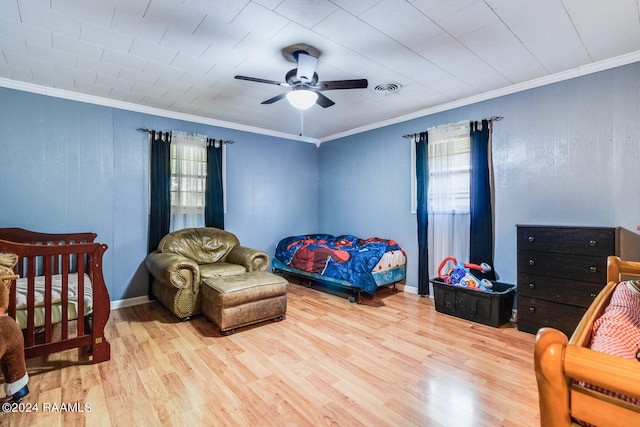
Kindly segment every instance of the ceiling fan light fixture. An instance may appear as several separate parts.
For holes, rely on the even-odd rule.
[[[294,90],[287,93],[286,97],[290,104],[295,108],[301,110],[305,110],[309,108],[317,101],[318,95],[316,92],[302,89],[303,90]]]

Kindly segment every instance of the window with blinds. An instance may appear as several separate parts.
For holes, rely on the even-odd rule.
[[[171,230],[194,227],[204,227],[205,194],[206,186],[207,155],[206,150],[206,137],[200,135],[188,134],[181,132],[173,132],[170,150],[171,185],[170,189],[171,201]]]
[[[458,124],[434,128],[429,130],[428,158],[429,175],[428,194],[428,206],[431,214],[469,214],[470,210],[470,145],[469,126]]]

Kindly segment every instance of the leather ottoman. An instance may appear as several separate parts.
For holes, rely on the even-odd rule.
[[[202,294],[202,310],[206,318],[214,322],[223,334],[231,334],[238,328],[271,319],[278,321],[285,318],[287,300],[288,282],[281,277],[264,271],[254,271],[242,274],[207,278],[203,281]]]

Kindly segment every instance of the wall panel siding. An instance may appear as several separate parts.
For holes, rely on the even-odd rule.
[[[326,230],[362,231],[366,234],[377,234],[376,230],[385,230],[404,247],[408,254],[407,285],[417,286],[417,241],[414,227],[416,215],[408,215],[410,207],[405,189],[409,186],[409,176],[397,178],[387,171],[408,166],[405,160],[399,160],[389,155],[390,146],[397,146],[409,154],[403,134],[423,131],[432,126],[464,120],[476,120],[498,115],[505,119],[494,124],[493,151],[496,203],[495,208],[495,268],[503,281],[516,283],[515,224],[541,224],[622,226],[637,248],[638,233],[636,229],[640,222],[640,173],[639,162],[640,131],[640,63],[629,65],[447,111],[322,144],[320,159],[321,207],[327,200],[352,201],[354,208],[341,215],[322,212],[321,223]],[[377,192],[388,195],[382,209],[365,183],[375,183]],[[388,206],[396,207],[395,213],[382,217],[377,214]],[[629,257],[640,259],[638,250],[625,253]],[[346,185],[337,185],[336,173]]]
[[[2,179],[0,187],[0,192],[3,194],[12,193],[17,184],[18,176],[16,173],[16,165],[15,155],[16,157],[14,130],[15,114],[14,100],[16,92],[3,89],[0,89],[0,99],[3,100],[0,104],[0,146],[2,153],[0,156],[0,175]],[[0,205],[0,219],[4,218],[7,221],[12,221],[14,217],[15,207],[14,203],[1,202]]]
[[[149,148],[147,134],[136,131],[140,127],[165,131],[178,130],[203,134],[219,139],[234,139],[236,143],[230,146],[227,153],[228,174],[227,187],[228,202],[227,229],[238,234],[242,244],[265,250],[272,255],[278,239],[293,232],[318,228],[317,149],[314,145],[133,112],[6,89],[0,89],[0,145],[4,154],[0,157],[0,174],[3,184],[0,188],[0,227],[18,227],[47,232],[92,231],[98,233],[98,240],[110,246],[104,257],[105,279],[112,301],[148,295],[148,275],[143,264],[147,249],[148,217],[148,170]]]
[[[235,233],[243,244],[261,248],[273,256],[275,252],[275,247],[281,238],[301,233],[308,233],[318,229],[319,214],[318,203],[318,150],[315,145],[291,140],[280,140],[270,137],[254,135],[237,142],[227,147],[227,173],[228,185],[241,191],[228,191],[227,198],[228,209],[225,218],[225,228]]]

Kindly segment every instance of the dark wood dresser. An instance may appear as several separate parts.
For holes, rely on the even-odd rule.
[[[606,283],[607,256],[619,254],[619,228],[517,225],[517,324],[519,330],[536,334],[539,328],[547,326],[558,329],[570,337],[582,316],[597,294]]]

